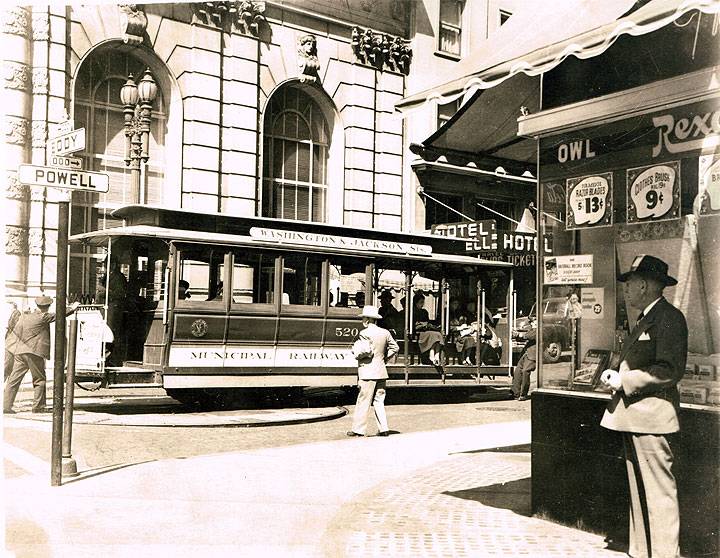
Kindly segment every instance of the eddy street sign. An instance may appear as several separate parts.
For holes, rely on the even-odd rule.
[[[101,173],[32,165],[20,165],[18,168],[18,174],[19,182],[23,184],[30,185],[100,192],[105,193],[109,191],[109,175]]]
[[[60,156],[84,150],[86,141],[85,132],[85,128],[79,128],[53,138],[48,139],[48,143],[51,156]]]

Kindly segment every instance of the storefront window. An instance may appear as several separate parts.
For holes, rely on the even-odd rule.
[[[541,177],[540,181],[541,233],[552,238],[552,254],[543,258],[540,274],[542,299],[534,311],[540,323],[544,355],[539,377],[540,387],[580,391],[603,391],[599,376],[606,367],[618,367],[624,343],[628,341],[641,309],[630,306],[617,276],[629,269],[639,255],[652,255],[666,262],[678,284],[664,288],[663,297],[683,312],[688,324],[689,344],[687,367],[679,386],[681,402],[704,405],[720,405],[720,317],[716,310],[720,305],[720,284],[717,239],[720,235],[720,153],[716,147],[720,128],[705,124],[720,114],[717,99],[682,106],[541,140]]]

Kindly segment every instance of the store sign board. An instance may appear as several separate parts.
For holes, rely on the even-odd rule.
[[[471,222],[450,223],[440,224],[433,224],[431,227],[431,234],[466,239],[478,238],[489,235],[497,230],[497,223],[495,219],[483,220]]]
[[[583,320],[596,319],[600,320],[604,319],[605,304],[604,295],[604,288],[590,287],[585,287],[580,290],[581,303],[583,308]]]
[[[648,167],[631,168],[627,170],[627,224],[677,219],[680,215],[680,198],[681,194],[680,181],[680,161],[675,161]]]
[[[708,155],[699,157],[699,175],[700,179],[699,190],[699,206],[701,215],[720,212],[720,159],[713,155]]]
[[[557,256],[544,257],[544,284],[549,285],[566,285],[571,284],[578,285],[588,285],[593,283],[593,254],[587,255]]]
[[[720,110],[715,110],[676,119],[675,114],[663,114],[652,119],[653,125],[658,133],[658,140],[652,151],[652,158],[658,157],[664,152],[673,154],[696,150],[714,148],[720,146]]]
[[[612,173],[602,173],[596,175],[566,179],[566,212],[567,216],[566,229],[570,230],[584,228],[609,226],[613,224],[612,213]]]
[[[538,247],[538,242],[536,233],[521,233],[510,231],[498,231],[490,235],[473,240],[469,240],[465,242],[465,251],[477,253],[485,251],[492,251],[498,253],[497,255],[508,254],[536,254]],[[543,241],[543,250],[545,254],[552,254],[552,235],[545,235]]]

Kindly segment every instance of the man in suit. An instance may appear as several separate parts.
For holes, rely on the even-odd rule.
[[[532,371],[536,369],[537,363],[537,352],[536,337],[537,331],[536,326],[537,322],[533,319],[530,320],[531,329],[524,335],[527,341],[522,354],[514,370],[513,375],[512,394],[514,398],[520,401],[524,401],[528,399],[530,383],[530,378]]]
[[[657,257],[641,254],[635,258],[629,271],[618,277],[624,284],[625,301],[632,307],[641,311],[636,324],[620,352],[618,369],[606,369],[601,376],[602,383],[614,393],[601,422],[602,427],[622,433],[630,492],[630,522],[629,555],[634,557],[673,558],[679,556],[679,513],[676,484],[673,472],[672,435],[679,431],[678,411],[679,395],[676,385],[683,375],[687,358],[688,330],[684,315],[663,297],[663,288],[677,284],[676,280],[668,275],[668,265]]]
[[[34,389],[34,395],[32,413],[44,412],[46,404],[46,386],[45,361],[50,358],[50,324],[56,320],[56,314],[48,312],[53,300],[47,296],[40,296],[35,299],[37,311],[20,315],[13,330],[16,336],[14,364],[11,374],[5,383],[4,391],[3,414],[14,414],[12,407],[23,378],[28,370],[31,372]],[[76,301],[66,313],[71,315],[79,305]]]
[[[399,347],[389,331],[378,326],[376,322],[382,318],[376,306],[364,306],[361,316],[364,328],[358,336],[370,340],[372,355],[358,358],[358,378],[359,392],[354,413],[352,430],[347,432],[347,436],[364,436],[366,432],[368,413],[372,404],[376,417],[379,436],[388,436],[389,432],[386,414],[384,407],[386,381],[388,377],[386,363],[399,352]]]
[[[15,346],[17,342],[17,337],[14,333],[14,328],[21,314],[15,303],[10,303],[12,309],[8,321],[5,337],[5,350],[4,373],[4,380],[7,380],[11,373],[14,365],[14,360]]]

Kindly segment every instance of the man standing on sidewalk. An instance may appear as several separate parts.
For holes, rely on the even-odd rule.
[[[532,371],[536,369],[537,363],[537,348],[536,344],[537,326],[535,319],[531,319],[530,325],[531,329],[524,335],[527,341],[522,354],[515,368],[513,373],[512,394],[514,398],[520,401],[524,401],[528,399],[531,375]]]
[[[663,297],[663,288],[677,284],[676,280],[668,275],[668,264],[655,257],[641,254],[635,258],[629,271],[619,276],[619,281],[624,283],[625,300],[630,306],[642,311],[619,356],[619,370],[606,369],[601,376],[602,383],[614,392],[602,419],[601,426],[622,433],[623,438],[630,493],[629,555],[638,558],[676,558],[679,554],[679,509],[676,483],[672,470],[674,458],[672,448],[673,434],[679,431],[678,411],[680,399],[676,385],[683,376],[687,359],[688,331],[685,316]]]
[[[11,374],[5,382],[3,412],[7,414],[14,414],[12,407],[21,383],[27,371],[31,372],[34,389],[32,412],[36,413],[45,411],[46,401],[46,386],[45,361],[50,358],[50,324],[56,320],[56,314],[48,312],[53,300],[47,296],[40,296],[35,299],[37,310],[31,313],[21,314],[15,325],[14,331],[17,338],[15,349],[14,365]],[[72,314],[79,305],[78,301],[67,310],[67,315]]]
[[[347,436],[364,436],[366,432],[367,417],[372,404],[378,425],[378,436],[388,436],[389,432],[386,414],[384,409],[385,387],[388,376],[386,362],[398,353],[399,347],[389,331],[378,326],[376,322],[382,318],[376,306],[365,306],[360,316],[363,322],[364,329],[360,332],[359,338],[369,341],[368,353],[364,355],[355,355],[358,359],[358,384],[360,389],[357,400],[354,414],[352,430],[347,432]]]

